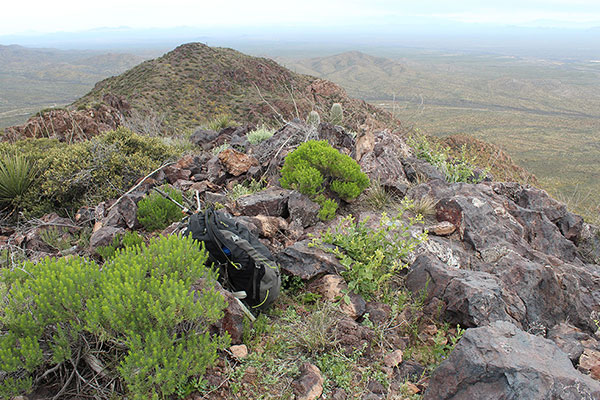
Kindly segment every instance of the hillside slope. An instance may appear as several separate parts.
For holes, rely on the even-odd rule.
[[[344,90],[333,83],[312,77],[295,73],[268,59],[248,56],[231,49],[209,47],[200,43],[188,43],[156,59],[147,61],[116,77],[109,78],[97,83],[93,90],[73,104],[77,106],[97,102],[107,93],[124,96],[135,110],[143,112],[151,111],[163,115],[170,126],[176,129],[193,128],[220,113],[228,113],[235,119],[256,123],[279,119],[278,114],[288,121],[298,116],[303,120],[312,109],[324,116],[335,101],[343,105],[346,117],[344,124],[354,129],[366,123],[371,127],[393,127],[399,125],[388,112],[382,111],[359,100],[349,98]]]

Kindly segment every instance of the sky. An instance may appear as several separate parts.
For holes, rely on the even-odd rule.
[[[0,20],[0,35],[11,35],[29,33],[74,32],[100,28],[129,27],[133,28],[212,27],[244,26],[257,27],[268,25],[275,26],[318,27],[349,26],[366,26],[384,23],[391,24],[395,21],[408,21],[412,18],[466,23],[573,28],[585,28],[600,26],[600,1],[596,0],[453,0],[308,0],[298,1],[274,0],[118,0],[89,1],[85,0],[21,0],[5,2]]]

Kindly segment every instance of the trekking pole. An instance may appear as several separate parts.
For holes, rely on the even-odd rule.
[[[155,187],[153,189],[166,198],[172,202],[180,208],[181,208],[182,212],[188,215],[191,215],[192,213],[189,209],[181,204],[170,196],[170,195],[163,191]]]

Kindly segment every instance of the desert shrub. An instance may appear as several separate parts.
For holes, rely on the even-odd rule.
[[[55,211],[63,215],[76,210],[84,204],[93,204],[118,196],[135,183],[137,179],[158,167],[167,159],[175,155],[174,149],[163,144],[159,138],[150,138],[139,136],[123,127],[86,141],[72,144],[66,144],[47,139],[31,139],[10,143],[0,143],[0,151],[9,154],[21,154],[36,163],[39,172],[39,184],[30,185],[28,192],[22,196],[19,205],[28,217],[38,216],[48,212]]]
[[[163,229],[182,218],[182,214],[181,210],[175,203],[156,192],[152,192],[138,203],[137,218],[141,225],[149,232]],[[183,197],[182,193],[169,187],[164,188],[164,191],[181,205],[183,202]]]
[[[349,201],[357,197],[369,184],[369,179],[361,170],[357,162],[350,157],[341,153],[324,141],[309,141],[302,144],[286,157],[281,173],[281,187],[294,189],[313,198],[320,194],[326,189],[326,185],[329,184],[329,189],[344,200]],[[331,201],[327,204],[331,208]],[[322,202],[317,201],[323,206]]]
[[[123,235],[118,234],[114,236],[112,241],[110,245],[104,246],[100,246],[96,249],[97,253],[101,256],[103,260],[107,260],[114,257],[120,249],[125,249],[130,247],[141,246],[144,242],[144,238],[135,231],[131,231],[126,233]]]
[[[239,183],[233,186],[231,190],[227,193],[230,200],[234,201],[243,196],[255,193],[262,191],[265,187],[265,182],[262,180],[257,180],[253,179],[243,183]]]
[[[378,294],[385,294],[391,277],[399,270],[408,267],[403,260],[421,243],[427,239],[426,234],[420,234],[413,237],[410,232],[412,225],[420,221],[420,216],[407,218],[405,223],[402,219],[405,212],[413,206],[409,202],[403,201],[400,206],[400,210],[396,217],[391,219],[384,213],[381,217],[377,228],[368,227],[368,218],[357,223],[352,216],[345,217],[338,226],[329,229],[318,238],[313,239],[312,245],[317,246],[335,255],[346,269],[341,273],[347,282],[349,290],[363,296],[367,300]],[[325,243],[333,246],[324,246]]]
[[[327,198],[321,195],[316,197],[316,201],[321,207],[318,214],[319,219],[323,221],[327,221],[333,219],[339,205],[335,200]]]
[[[475,158],[468,157],[465,146],[463,146],[460,153],[455,158],[449,155],[450,150],[446,147],[438,143],[433,143],[423,135],[415,135],[410,138],[409,143],[413,148],[417,157],[425,160],[440,170],[448,182],[452,183],[461,182],[467,182],[476,183],[480,182],[486,177],[489,172],[489,168],[485,170],[475,178]]]
[[[227,127],[234,125],[234,122],[228,114],[219,114],[207,124],[208,129],[218,132]]]
[[[26,157],[20,154],[15,154],[7,153],[0,156],[0,204],[18,206],[22,197],[27,191],[34,181],[38,174],[37,166]]]
[[[80,382],[70,382],[73,387],[84,387],[92,381],[107,380],[105,390],[98,386],[106,399],[114,395],[109,384],[117,377],[125,386],[125,390],[132,399],[164,398],[172,394],[192,376],[202,375],[207,367],[216,359],[216,350],[228,344],[228,337],[213,337],[208,332],[208,326],[222,317],[225,301],[215,288],[216,272],[204,266],[207,257],[205,251],[189,237],[155,238],[150,244],[132,247],[120,252],[100,269],[96,263],[79,257],[55,259],[47,258],[36,264],[27,262],[22,267],[3,271],[2,282],[7,288],[4,312],[1,316],[0,355],[0,370],[7,373],[0,378],[0,397],[7,398],[24,392],[48,370],[53,367]],[[203,282],[196,294],[189,289],[197,282]],[[100,365],[106,368],[100,375],[94,370]],[[69,382],[57,382],[61,388]],[[62,374],[49,374],[48,378]]]
[[[276,130],[270,129],[263,125],[263,126],[252,131],[247,133],[247,138],[249,142],[254,145],[266,140],[270,138],[274,135],[275,131]]]

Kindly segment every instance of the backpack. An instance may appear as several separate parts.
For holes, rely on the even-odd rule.
[[[225,213],[215,210],[210,206],[204,211],[190,215],[186,234],[191,235],[193,239],[203,243],[209,255],[209,261],[219,268],[220,275],[219,279],[225,288],[238,292],[245,292],[246,296],[241,297],[251,310],[262,311],[272,304],[279,294],[281,285],[280,270],[268,248],[260,242],[256,236],[252,234],[246,226],[237,222]]]

